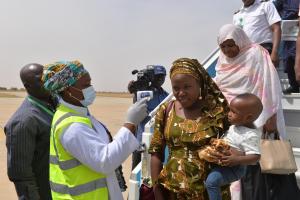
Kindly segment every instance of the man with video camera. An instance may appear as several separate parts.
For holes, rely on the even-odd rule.
[[[149,65],[144,69],[139,71],[137,70],[132,71],[132,75],[137,73],[137,81],[130,81],[128,85],[128,91],[134,94],[133,102],[137,102],[137,91],[153,91],[153,98],[147,102],[148,112],[150,112],[156,108],[169,94],[161,87],[165,80],[166,74],[166,70],[164,66],[158,65]],[[151,119],[148,115],[137,127],[136,136],[141,143],[142,139],[142,134],[144,131],[144,127],[146,123]],[[132,156],[132,168],[133,170],[141,160],[141,152],[135,151]]]

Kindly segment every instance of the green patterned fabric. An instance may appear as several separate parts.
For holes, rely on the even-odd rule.
[[[184,119],[176,115],[175,111],[173,107],[169,114],[168,119],[165,125],[163,124],[165,111],[168,103],[164,103],[160,108],[156,116],[155,122],[154,133],[149,150],[149,153],[163,153],[165,145],[167,145],[169,149],[169,155],[167,163],[164,167],[159,176],[158,183],[162,185],[169,190],[177,194],[178,199],[197,199],[204,200],[208,199],[203,182],[206,178],[210,170],[208,163],[198,157],[198,150],[199,150],[209,143],[210,139],[216,137],[218,133],[222,134],[224,130],[224,125],[223,121],[225,117],[223,107],[217,107],[210,113],[211,115],[205,114],[199,121],[195,120]],[[227,186],[223,191],[223,200],[230,199],[230,194]]]
[[[155,119],[154,132],[149,149],[149,154],[157,153],[162,155],[166,146],[169,148],[169,156],[166,164],[160,173],[157,182],[176,195],[176,199],[209,200],[205,189],[204,182],[210,170],[209,164],[205,161],[200,159],[198,155],[198,151],[208,144],[211,138],[214,138],[225,133],[229,126],[227,115],[229,109],[227,101],[217,86],[199,62],[194,59],[182,58],[173,62],[173,65],[170,71],[170,78],[177,74],[187,74],[191,75],[200,82],[202,105],[199,118],[195,120],[182,118],[176,115],[175,106],[175,102],[166,119],[165,116],[168,103],[163,104],[159,109]],[[229,186],[225,186],[222,190],[222,194],[223,200],[230,200]]]
[[[57,62],[50,64],[46,65],[45,68],[42,79],[45,89],[46,89],[52,93],[57,94],[62,91],[66,88],[75,84],[77,80],[81,78],[84,75],[89,73],[87,71],[79,61],[66,61],[64,62]]]

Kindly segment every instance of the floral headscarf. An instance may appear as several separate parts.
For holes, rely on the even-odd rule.
[[[68,87],[74,85],[78,79],[80,79],[83,75],[88,74],[88,72],[79,61],[66,61],[64,62],[57,62],[50,64],[46,65],[45,68],[42,79],[45,89],[51,92],[52,93],[57,94],[61,92]]]

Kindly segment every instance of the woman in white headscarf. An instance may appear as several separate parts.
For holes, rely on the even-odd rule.
[[[216,75],[215,80],[217,84],[229,103],[235,96],[246,92],[254,94],[260,98],[263,104],[263,111],[254,124],[259,128],[263,128],[265,132],[271,133],[277,131],[280,133],[280,137],[284,138],[286,134],[281,102],[282,92],[279,78],[276,70],[267,51],[260,45],[252,43],[244,31],[239,27],[231,24],[227,24],[220,29],[218,37],[218,44],[221,50],[218,62],[216,66]],[[266,176],[262,174],[258,165],[248,166],[246,174],[242,181],[242,196],[243,200],[253,199],[260,200],[264,200],[268,199],[268,194],[266,186],[265,186],[268,181]],[[236,188],[238,184],[235,183],[233,187],[233,199],[239,199],[239,192]]]
[[[218,41],[221,51],[219,59],[216,68],[216,82],[229,103],[236,95],[247,92],[254,94],[260,98],[264,107],[263,112],[255,122],[255,125],[259,128],[263,127],[266,132],[271,132],[278,131],[282,139],[285,138],[286,134],[282,108],[281,103],[282,91],[279,78],[276,70],[271,60],[268,52],[264,48],[257,44],[252,43],[243,30],[239,27],[231,24],[226,24],[219,30]]]

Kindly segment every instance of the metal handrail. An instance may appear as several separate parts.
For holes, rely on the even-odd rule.
[[[214,48],[216,49],[210,53],[204,60],[201,64],[203,66],[205,66],[208,61],[219,51],[219,47],[216,47],[218,48]]]
[[[143,179],[144,177],[147,178],[150,176],[150,162],[151,156],[147,153],[148,151],[148,147],[149,147],[152,135],[152,130],[154,123],[154,118],[161,104],[171,100],[173,98],[173,94],[171,92],[153,111],[148,114],[151,118],[147,124],[146,122],[145,129],[145,130],[143,134],[142,141],[145,145],[145,151],[142,155],[142,160],[140,164],[135,168],[131,177],[130,183],[129,187],[130,191],[128,200],[138,200],[139,198],[138,189],[141,182],[140,180],[134,180],[131,178],[139,178]],[[215,61],[219,54],[219,48],[217,48],[211,52],[204,60],[201,64],[206,69]],[[296,41],[297,33],[296,31],[295,33],[295,28],[291,29],[291,33],[286,32],[285,31],[281,41]],[[286,27],[289,23],[294,25],[292,26],[298,26],[298,20],[284,20],[286,21],[282,21],[281,25],[282,27]],[[141,176],[136,176],[136,175],[139,170],[141,171]],[[300,172],[296,172],[299,173],[296,175],[300,176]],[[300,149],[299,147],[299,151],[300,153]],[[131,192],[135,191],[135,193]]]

